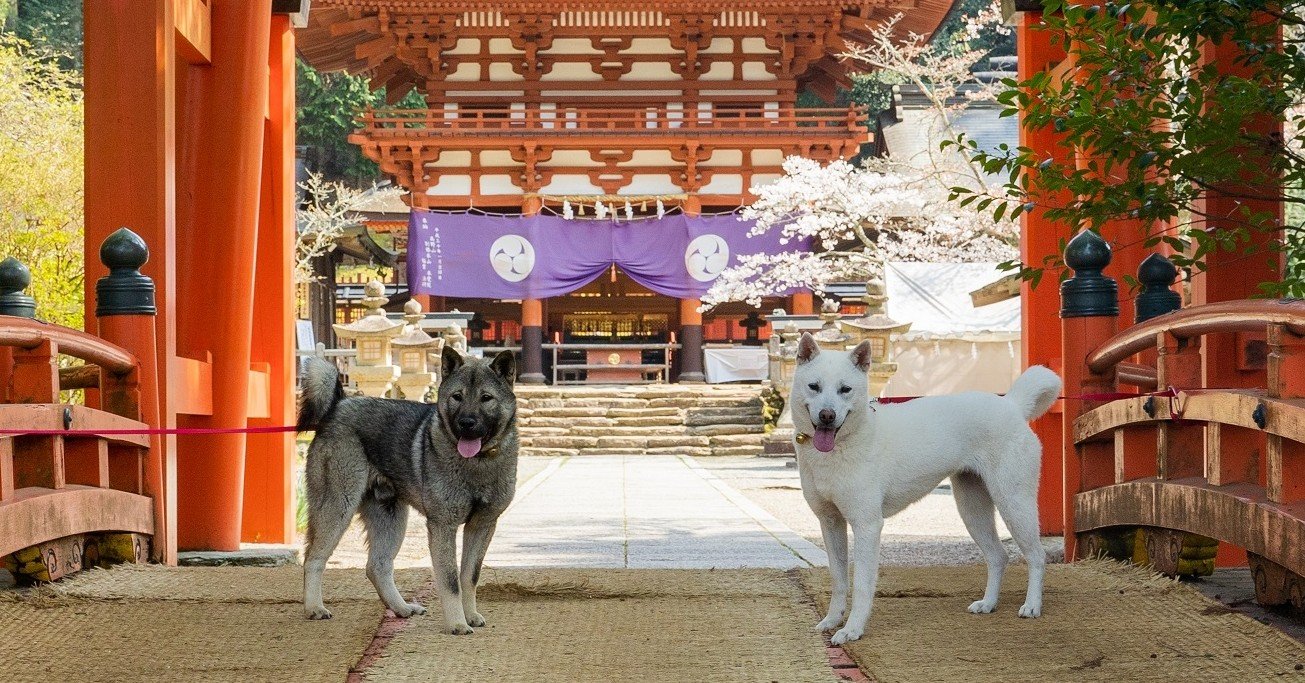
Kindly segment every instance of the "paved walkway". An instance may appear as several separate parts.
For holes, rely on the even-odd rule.
[[[501,520],[485,562],[494,567],[671,568],[807,567],[825,565],[825,553],[686,456],[590,456],[555,460],[521,488],[514,503]]]

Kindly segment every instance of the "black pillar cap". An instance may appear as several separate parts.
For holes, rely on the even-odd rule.
[[[1114,279],[1101,273],[1111,260],[1111,247],[1099,234],[1085,229],[1070,241],[1065,250],[1064,256],[1065,264],[1075,272],[1073,277],[1061,283],[1062,306],[1060,314],[1061,318],[1086,317],[1112,317],[1118,315],[1117,284]]]
[[[32,280],[30,269],[15,258],[11,256],[0,262],[0,315],[30,318],[35,318],[35,302],[34,298],[23,293],[30,285]]]
[[[110,273],[99,280],[96,285],[97,308],[96,315],[100,317],[116,315],[156,315],[155,286],[151,279],[140,272],[139,268],[148,261],[149,253],[148,247],[140,237],[129,229],[123,227],[111,234],[103,243],[100,250],[101,261],[110,269]]]
[[[1136,300],[1135,321],[1139,323],[1181,308],[1181,296],[1169,288],[1178,277],[1178,269],[1167,257],[1154,253],[1143,260],[1138,269],[1138,279],[1143,287]]]

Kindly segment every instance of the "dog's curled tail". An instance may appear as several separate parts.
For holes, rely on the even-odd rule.
[[[301,394],[296,426],[299,431],[315,430],[326,420],[340,400],[345,397],[339,371],[334,364],[316,357],[309,357],[304,360],[301,379]]]
[[[1056,373],[1044,366],[1032,366],[1017,378],[1005,396],[1016,404],[1027,421],[1035,420],[1045,414],[1059,397],[1062,385],[1061,379]]]

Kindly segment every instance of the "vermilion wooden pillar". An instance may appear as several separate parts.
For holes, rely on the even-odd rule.
[[[790,296],[791,301],[790,306],[792,310],[788,313],[795,315],[810,315],[814,313],[814,295],[810,292],[797,292]]]
[[[1279,280],[1283,271],[1280,256],[1261,250],[1277,238],[1277,234],[1264,231],[1251,231],[1249,243],[1240,244],[1231,250],[1216,250],[1206,257],[1207,271],[1192,277],[1192,304],[1200,304],[1248,298],[1257,295],[1259,283]],[[1204,347],[1204,384],[1209,388],[1254,388],[1260,386],[1265,369],[1261,363],[1247,362],[1248,345],[1263,340],[1263,335],[1235,334],[1206,335]],[[1249,192],[1267,197],[1263,199],[1238,197],[1236,190],[1226,193],[1212,189],[1196,202],[1196,212],[1205,216],[1205,230],[1243,227],[1243,211],[1268,215],[1280,225],[1283,215],[1282,202],[1269,199],[1281,189],[1269,186],[1262,177],[1247,178],[1254,186]],[[1257,430],[1225,428],[1219,431],[1221,483],[1244,481],[1264,484],[1266,436]],[[1203,61],[1214,64],[1220,73],[1252,77],[1245,65],[1237,62],[1244,55],[1236,44],[1226,42],[1205,47]],[[1281,134],[1283,122],[1270,116],[1257,116],[1242,122],[1246,133],[1264,135]],[[1245,565],[1245,554],[1239,549],[1222,542],[1216,560],[1218,566]],[[1252,256],[1247,254],[1248,246],[1260,250]],[[1255,154],[1252,145],[1247,154]]]
[[[1232,250],[1216,250],[1206,258],[1207,272],[1194,275],[1192,279],[1193,305],[1248,298],[1257,294],[1259,283],[1280,280],[1282,266],[1277,256],[1262,252],[1248,257],[1242,244]],[[1257,384],[1264,369],[1239,367],[1239,360],[1243,358],[1246,339],[1243,335],[1211,335],[1206,338],[1205,350],[1207,387],[1248,387]],[[1280,223],[1282,218],[1282,203],[1269,198],[1257,199],[1233,196],[1211,189],[1196,204],[1196,211],[1206,216],[1206,230],[1240,227],[1242,211],[1248,210],[1255,214],[1268,214]],[[1247,69],[1236,61],[1243,54],[1236,44],[1226,43],[1205,47],[1204,61],[1215,64],[1221,73],[1248,76]],[[1261,115],[1243,123],[1247,133],[1265,135],[1282,133],[1282,121]],[[1252,232],[1251,242],[1259,247],[1271,243],[1277,236],[1266,231]],[[1253,192],[1270,198],[1281,189],[1263,186],[1263,178],[1251,179],[1259,185]]]
[[[1061,326],[1057,321],[1061,302],[1053,278],[1044,278],[1036,289],[1026,282],[1021,285],[1021,326],[1023,366],[1042,365],[1061,372]],[[1062,453],[1062,413],[1064,407],[1060,401],[1045,415],[1031,424],[1043,445],[1043,454],[1039,495],[1040,526],[1043,534],[1057,534],[1064,530],[1062,508],[1064,487]],[[1065,53],[1055,35],[1048,31],[1035,29],[1041,23],[1041,12],[1024,12],[1018,26],[1018,76],[1022,81],[1065,60]],[[1021,260],[1028,265],[1041,265],[1044,257],[1057,254],[1060,238],[1069,238],[1071,231],[1068,226],[1049,220],[1044,206],[1039,206],[1021,216]],[[1033,149],[1039,158],[1055,158],[1063,163],[1069,161],[1071,150],[1062,144],[1063,136],[1048,128],[1032,130],[1020,125],[1020,145]]]
[[[678,381],[682,383],[701,383],[705,381],[703,366],[703,347],[704,335],[702,314],[698,309],[702,301],[697,298],[687,298],[679,300],[680,345],[681,344]]]
[[[180,51],[174,2],[102,0],[84,4],[85,180],[85,242],[86,326],[95,326],[93,286],[108,270],[95,256],[104,240],[121,226],[129,226],[149,246],[150,258],[141,270],[156,284],[157,315],[153,319],[157,361],[153,368],[142,367],[142,386],[151,380],[156,387],[158,426],[176,426],[175,396],[193,388],[174,384],[169,362],[176,354],[176,154],[176,77],[179,61],[204,62],[204,51],[189,45]],[[160,439],[164,514],[176,509],[176,437],[167,436]],[[165,562],[175,563],[176,538],[171,536],[154,553]],[[175,534],[176,524],[169,520],[168,531]],[[194,38],[202,33],[183,33]]]
[[[546,379],[543,373],[543,361],[544,325],[543,303],[542,299],[524,299],[521,304],[521,350],[520,354],[521,364],[517,380],[524,384],[544,384]],[[543,202],[539,197],[533,196],[523,200],[522,211],[523,216],[532,216],[537,214],[543,209]]]
[[[294,424],[295,388],[293,347],[294,331],[294,293],[289,265],[293,260],[295,178],[294,174],[295,64],[294,36],[288,15],[275,15],[271,18],[268,96],[254,286],[254,315],[258,332],[252,338],[251,360],[268,371],[267,418],[250,418],[250,427]],[[294,460],[294,434],[250,434],[247,445],[241,537],[245,542],[288,543],[294,540],[293,466]]]
[[[267,112],[270,0],[211,0],[211,66],[192,67],[185,82],[187,118],[181,132],[177,254],[178,316],[178,350],[190,358],[212,357],[212,415],[185,416],[178,422],[187,427],[241,428],[248,425],[253,300],[265,118]],[[179,438],[179,545],[184,549],[235,550],[240,543],[246,439],[241,433]]]

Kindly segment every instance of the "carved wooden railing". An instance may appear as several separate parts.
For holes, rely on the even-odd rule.
[[[1145,562],[1168,574],[1203,574],[1212,572],[1218,541],[1245,549],[1256,578],[1257,598],[1264,604],[1292,603],[1305,610],[1305,483],[1305,300],[1244,300],[1203,305],[1161,314],[1140,301],[1141,322],[1115,334],[1106,302],[1114,283],[1100,273],[1110,255],[1096,236],[1084,232],[1070,244],[1065,259],[1077,273],[1062,289],[1064,300],[1066,393],[1083,395],[1138,387],[1144,395],[1066,407],[1066,513],[1071,533],[1066,546],[1075,557],[1103,554]],[[1203,337],[1230,334],[1264,341],[1268,351],[1262,371],[1250,375],[1249,387],[1204,387],[1202,363],[1245,364],[1244,358],[1202,358]],[[1139,276],[1152,292],[1166,290],[1177,271],[1159,266],[1150,258]]]
[[[406,137],[518,133],[556,131],[572,134],[623,132],[654,135],[689,131],[780,134],[863,134],[867,132],[864,109],[858,108],[802,108],[723,110],[685,110],[666,107],[567,107],[550,109],[533,106],[524,108],[499,107],[462,110],[402,109],[367,111],[360,115],[361,132],[373,140],[393,136]]]
[[[165,497],[160,448],[152,435],[86,433],[147,429],[158,422],[153,370],[142,361],[153,361],[153,285],[136,270],[148,255],[137,236],[122,231],[108,240],[103,256],[114,273],[100,282],[100,333],[129,337],[132,346],[149,349],[142,355],[88,333],[33,320],[34,301],[22,293],[30,282],[30,272],[13,258],[0,262],[0,430],[40,432],[35,434],[0,434],[0,565],[26,580],[53,580],[84,567],[112,562],[167,558]],[[94,389],[84,405],[61,400],[60,392],[72,389]],[[61,359],[76,359],[84,364],[61,368]]]

